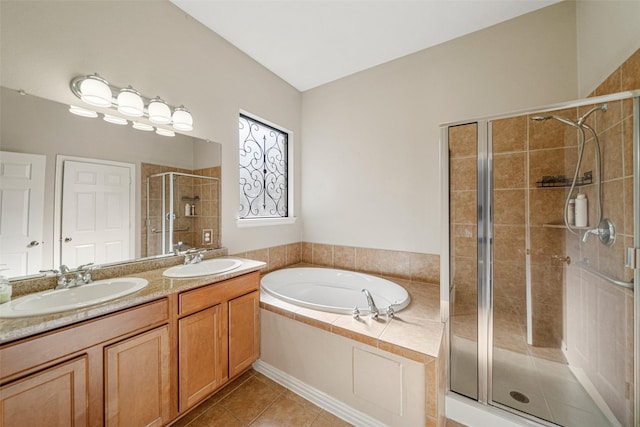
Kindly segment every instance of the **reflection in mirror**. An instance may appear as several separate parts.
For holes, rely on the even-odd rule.
[[[0,264],[9,264],[11,269],[3,273],[14,279],[21,276],[37,274],[41,270],[58,269],[62,261],[62,249],[65,242],[61,226],[68,217],[65,213],[66,198],[61,194],[64,172],[71,167],[71,162],[100,163],[116,165],[130,165],[134,175],[128,184],[131,197],[127,212],[120,212],[122,217],[134,218],[129,226],[133,241],[130,251],[122,256],[122,261],[157,255],[167,251],[149,251],[147,237],[151,228],[160,229],[147,215],[146,181],[149,176],[169,172],[204,176],[213,188],[199,188],[199,195],[195,193],[196,184],[186,181],[181,186],[186,193],[176,193],[175,213],[180,215],[180,203],[183,217],[177,216],[174,226],[179,229],[186,227],[180,221],[188,221],[188,234],[175,233],[170,236],[172,241],[195,247],[218,248],[221,240],[219,230],[219,187],[221,150],[219,144],[180,134],[168,137],[133,129],[130,125],[123,126],[106,122],[100,113],[98,118],[80,117],[69,113],[69,106],[1,87],[0,160],[2,164],[0,181]],[[90,209],[102,209],[107,227],[120,220],[111,215],[111,211],[100,207],[88,194],[78,189],[79,194],[74,200],[83,202],[78,205],[76,223],[89,236],[97,226]],[[98,250],[87,245],[82,248],[84,252],[70,263],[115,262],[117,257],[97,257]],[[186,201],[180,201],[183,196],[200,198],[195,204],[196,214],[191,218],[184,218]],[[85,180],[90,175],[80,174]],[[79,265],[67,265],[72,269]]]

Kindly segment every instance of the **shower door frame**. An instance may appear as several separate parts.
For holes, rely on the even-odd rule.
[[[512,117],[550,112],[561,109],[572,108],[627,99],[632,99],[634,128],[633,134],[634,238],[632,255],[634,266],[634,283],[640,283],[640,90],[635,90],[551,105],[539,108],[516,111],[506,114],[446,123],[440,126],[441,213],[443,234],[441,240],[440,279],[441,321],[448,324],[445,330],[446,353],[448,370],[446,377],[446,392],[452,393],[469,402],[478,402],[486,407],[493,408],[531,420],[547,424],[544,420],[493,401],[492,390],[493,340],[493,281],[493,230],[492,169],[493,157],[491,127],[492,121]],[[477,400],[459,394],[451,389],[451,326],[450,322],[451,304],[450,298],[452,283],[450,271],[451,263],[450,227],[449,146],[448,128],[467,124],[477,124],[477,180],[478,219],[477,226],[478,256],[478,295],[477,320],[478,324],[477,373]],[[634,305],[633,333],[634,341],[634,425],[640,425],[640,293],[634,291],[633,301]],[[527,273],[526,283],[527,301],[527,338],[531,337],[530,310],[531,298],[530,279]],[[527,258],[527,271],[530,263]]]
[[[146,222],[145,226],[149,228],[149,219],[150,203],[149,199],[150,183],[150,178],[162,177],[162,239],[162,252],[161,256],[168,255],[174,255],[173,251],[169,251],[165,253],[165,248],[173,248],[174,221],[176,218],[176,214],[174,210],[174,176],[180,176],[215,181],[217,185],[218,198],[220,197],[220,182],[219,178],[171,171],[173,172],[166,172],[150,175],[146,179],[146,190],[147,194],[146,201]],[[169,177],[169,212],[164,212],[167,205],[166,194],[166,182],[165,177]],[[219,224],[215,234],[216,236],[215,248],[220,248],[220,226]],[[217,205],[217,216],[220,220],[221,208],[221,204],[218,199]],[[168,245],[166,245],[167,233],[168,235]],[[167,231],[166,220],[169,223]],[[152,230],[147,230],[148,234]],[[147,239],[149,238],[147,233]]]

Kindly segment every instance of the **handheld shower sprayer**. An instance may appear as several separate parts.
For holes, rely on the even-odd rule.
[[[570,232],[574,234],[579,233],[569,224],[568,217],[568,212],[569,202],[575,188],[582,160],[586,138],[585,135],[585,128],[592,134],[595,147],[597,200],[597,219],[596,224],[600,224],[602,220],[602,199],[601,176],[601,150],[598,136],[594,129],[585,122],[590,115],[597,111],[601,111],[606,112],[608,107],[607,102],[590,109],[575,121],[565,117],[556,115],[544,115],[532,116],[531,119],[535,121],[544,121],[552,119],[556,120],[573,127],[579,131],[578,158],[571,186],[565,201],[564,214],[564,219],[565,225]]]

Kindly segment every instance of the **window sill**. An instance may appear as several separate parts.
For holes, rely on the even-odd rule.
[[[294,224],[298,218],[294,217],[287,217],[285,218],[265,218],[243,219],[237,219],[236,223],[238,228],[257,227],[266,226],[283,225],[287,225]]]

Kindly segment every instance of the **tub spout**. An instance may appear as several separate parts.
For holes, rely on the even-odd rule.
[[[379,311],[375,304],[375,303],[371,294],[367,289],[362,289],[362,292],[365,294],[369,308],[370,316],[374,319],[378,319],[379,313]]]

